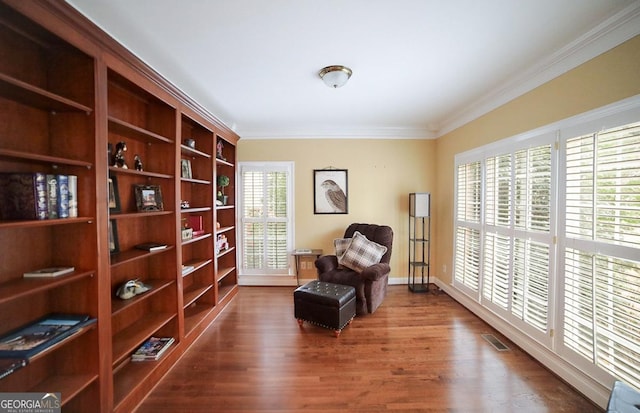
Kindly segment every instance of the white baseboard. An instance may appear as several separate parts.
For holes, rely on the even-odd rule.
[[[500,318],[483,307],[478,303],[459,291],[435,277],[431,277],[431,281],[437,285],[440,289],[513,342],[539,362],[596,404],[604,409],[608,401],[610,390],[587,375],[559,356],[530,338]]]
[[[277,276],[259,275],[249,276],[245,275],[239,277],[239,282],[237,283],[241,286],[296,286],[297,281],[295,276]],[[393,276],[389,278],[389,285],[407,285],[407,278],[405,277]],[[316,277],[299,278],[299,285],[303,285],[308,282],[317,279]]]

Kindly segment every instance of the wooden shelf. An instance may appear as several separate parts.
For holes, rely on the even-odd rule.
[[[218,298],[217,302],[220,304],[225,301],[235,292],[237,291],[237,284],[233,284],[235,285],[224,285],[218,288]]]
[[[228,226],[226,227],[222,227],[218,229],[217,230],[216,232],[217,234],[221,234],[226,232],[231,231],[235,229],[235,226]]]
[[[186,245],[201,241],[205,239],[209,238],[213,235],[209,233],[198,236],[187,240],[183,240],[182,243],[183,246]]]
[[[195,259],[184,263],[183,265],[193,266],[194,268],[191,270],[182,273],[182,277],[185,277],[206,266],[212,263],[212,259],[199,260]]]
[[[221,165],[227,166],[230,167],[234,167],[234,164],[222,159],[216,158],[216,164]]]
[[[127,175],[144,177],[149,178],[172,179],[174,175],[167,174],[157,173],[146,171],[140,171],[130,168],[125,169],[123,168],[119,168],[114,166],[110,166],[109,169],[110,172],[120,174]]]
[[[109,218],[118,220],[123,219],[135,219],[145,217],[151,217],[156,216],[169,215],[174,212],[170,210],[163,210],[165,211],[143,212],[119,213],[110,214]]]
[[[56,392],[60,392],[62,397],[62,407],[93,383],[97,381],[99,376],[96,374],[76,374],[72,375],[54,375],[39,383],[28,391],[32,392],[41,393],[46,393],[50,392],[52,388],[56,388]]]
[[[201,285],[193,286],[189,289],[184,291],[184,308],[186,309],[208,291],[214,287],[209,284],[207,285]]]
[[[235,249],[235,247],[231,247],[227,249],[219,252],[217,255],[217,258],[219,258],[234,251]]]
[[[120,312],[127,309],[127,308],[140,302],[149,299],[166,287],[172,285],[176,281],[172,281],[153,279],[147,279],[143,282],[151,287],[150,290],[142,294],[137,295],[127,300],[123,300],[115,296],[112,300],[112,314],[116,315]]]
[[[181,209],[181,213],[188,213],[207,212],[212,210],[212,208],[210,207],[195,207],[193,208],[187,208]]]
[[[218,273],[216,278],[216,282],[218,282],[220,281],[228,275],[235,270],[235,267],[226,267],[224,268],[220,268],[218,269]]]
[[[81,104],[22,81],[0,72],[0,95],[2,95],[24,104],[49,111],[57,111],[62,112],[75,111],[84,112],[88,114],[92,113],[92,108]]]
[[[5,228],[31,228],[51,226],[64,225],[69,225],[83,223],[93,223],[96,218],[90,217],[77,217],[73,218],[54,219],[36,220],[31,220],[9,221],[0,221],[0,229]]]
[[[111,268],[121,265],[137,260],[144,259],[152,255],[161,254],[170,251],[175,247],[169,245],[167,248],[155,251],[148,251],[136,249],[133,249],[114,254],[111,255]]]
[[[213,309],[213,305],[196,304],[192,304],[191,306],[185,309],[185,335],[189,335],[195,328],[199,324],[210,314]]]
[[[25,278],[15,279],[6,283],[0,284],[0,305],[13,301],[24,299],[39,293],[46,291],[90,277],[94,277],[95,271],[87,271],[77,270],[72,273],[52,278]]]
[[[211,181],[199,179],[189,178],[181,178],[181,181],[187,183],[197,184],[202,185],[210,185],[211,183]]]
[[[93,163],[89,162],[53,156],[44,155],[6,149],[0,149],[0,157],[11,159],[29,161],[58,166],[58,165],[84,167],[90,170],[93,166]]]
[[[163,136],[134,125],[125,121],[116,118],[109,115],[108,120],[110,130],[118,134],[138,139],[147,143],[155,143],[159,142],[168,143],[173,143],[172,139]]]
[[[208,159],[210,159],[211,155],[207,153],[189,147],[185,145],[181,144],[180,146],[181,152],[181,154],[188,156],[201,157]]]
[[[154,312],[145,314],[134,323],[116,334],[113,338],[113,366],[119,365],[123,359],[129,357],[144,341],[150,337],[159,329],[173,319],[176,315],[172,313],[162,312]]]

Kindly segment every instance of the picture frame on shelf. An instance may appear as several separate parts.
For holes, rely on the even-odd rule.
[[[163,205],[161,187],[157,185],[135,185],[134,188],[137,208],[138,212],[144,212],[163,211]]]
[[[108,179],[108,204],[110,213],[117,213],[121,212],[121,207],[118,186],[117,178],[114,176],[110,176]]]
[[[193,179],[191,163],[190,160],[186,159],[181,159],[181,177],[184,178],[189,179]]]
[[[117,230],[117,225],[115,220],[108,220],[108,233],[109,237],[108,241],[110,254],[115,254],[120,252],[119,245],[118,235]]]
[[[344,169],[316,169],[314,172],[314,214],[348,214],[348,170]]]

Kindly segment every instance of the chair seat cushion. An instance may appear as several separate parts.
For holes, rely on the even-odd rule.
[[[382,257],[387,252],[387,247],[369,240],[357,230],[354,234],[348,247],[341,256],[338,256],[338,263],[343,266],[351,269],[359,273],[372,265],[379,263]]]

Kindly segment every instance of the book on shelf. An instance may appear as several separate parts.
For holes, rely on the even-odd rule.
[[[47,174],[39,172],[31,173],[0,173],[0,220],[38,220],[78,217],[77,204],[78,195],[77,184],[77,175],[63,175]]]
[[[70,336],[80,331],[85,327],[95,323],[96,319],[84,314],[66,314],[52,313],[37,320],[14,330],[0,337],[0,358],[24,358],[29,359]]]
[[[132,361],[154,361],[159,359],[176,340],[172,337],[151,337],[134,352],[131,357]]]
[[[57,194],[58,208],[57,212],[58,214],[58,218],[69,218],[69,177],[66,175],[56,175],[57,183]]]
[[[146,242],[148,243],[144,243],[136,245],[135,248],[142,250],[149,251],[155,251],[165,249],[168,247],[167,244],[158,243],[152,242]]]
[[[46,174],[42,173],[37,172],[33,173],[0,173],[0,220],[43,220],[48,218]]]
[[[195,266],[186,264],[182,264],[182,275],[184,275],[194,270],[195,268]]]
[[[78,177],[75,175],[68,175],[68,212],[70,218],[78,217],[78,192],[77,185]]]
[[[76,269],[74,267],[66,266],[61,266],[59,267],[49,267],[35,270],[26,272],[22,275],[26,278],[40,278],[55,277],[70,273]]]
[[[47,192],[47,197],[48,219],[58,219],[58,184],[57,175],[51,174],[46,174]]]

